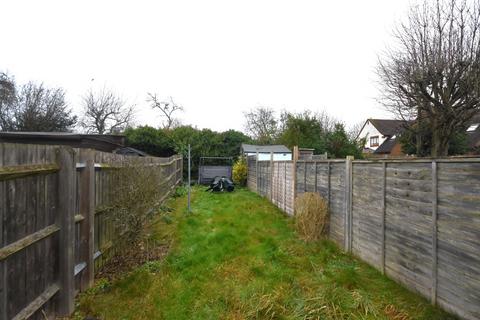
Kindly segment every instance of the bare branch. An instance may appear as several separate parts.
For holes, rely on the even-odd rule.
[[[258,107],[256,108],[244,113],[246,123],[245,124],[245,128],[248,134],[249,134],[256,140],[261,144],[267,144],[272,143],[275,139],[278,132],[277,129],[277,119],[276,121],[274,110],[267,107]]]
[[[161,110],[161,116],[165,119],[162,125],[164,129],[170,129],[175,127],[179,125],[180,121],[175,117],[178,112],[184,111],[184,107],[175,103],[172,97],[170,97],[170,101],[166,102],[160,100],[157,96],[157,94],[147,93],[148,99],[147,97],[147,102],[150,102],[152,108]]]
[[[94,92],[93,89],[89,90],[83,97],[83,101],[84,113],[80,123],[86,132],[102,134],[120,132],[130,125],[134,119],[134,114],[135,112],[134,105],[128,105],[119,97],[110,90],[103,88],[102,91]]]
[[[399,118],[422,122],[428,126],[432,133],[432,156],[446,155],[448,151],[448,141],[459,129],[464,127],[473,115],[480,111],[480,43],[479,39],[480,15],[479,1],[452,0],[425,1],[422,5],[412,7],[406,21],[402,23],[394,30],[395,44],[385,52],[378,64],[377,71],[382,91],[381,103]]]

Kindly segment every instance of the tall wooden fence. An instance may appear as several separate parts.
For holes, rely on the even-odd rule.
[[[480,319],[480,158],[455,158],[431,160],[352,160],[294,161],[278,162],[262,161],[256,162],[254,158],[249,158],[248,187],[267,198],[291,216],[294,212],[293,204],[295,196],[305,192],[317,192],[328,200],[330,212],[329,237],[347,251],[351,252],[398,282],[428,298],[434,303],[465,319]]]
[[[95,271],[114,250],[115,235],[111,217],[103,209],[113,199],[112,188],[118,178],[117,169],[133,158],[86,149],[74,149],[67,147],[1,143],[0,148],[0,319],[43,319],[57,315],[69,315],[74,309],[74,296],[92,285]],[[162,172],[160,184],[165,198],[182,179],[182,157],[174,156],[170,158],[135,158],[136,162]]]

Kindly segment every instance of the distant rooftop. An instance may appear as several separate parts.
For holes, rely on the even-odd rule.
[[[392,136],[397,134],[403,131],[403,130],[408,123],[408,122],[403,120],[385,119],[368,119],[368,120],[382,135],[387,136]]]
[[[274,153],[291,153],[290,149],[283,145],[258,145],[242,144],[242,149],[244,153]]]

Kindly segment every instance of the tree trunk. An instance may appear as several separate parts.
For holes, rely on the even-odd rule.
[[[416,155],[417,157],[421,157],[423,153],[422,147],[423,148],[422,144],[423,144],[422,132],[419,129],[416,133]]]
[[[417,121],[416,126],[417,124],[416,133],[416,156],[419,157],[424,156],[423,143],[423,133],[424,135],[422,116],[423,116],[419,110],[417,110]]]
[[[448,156],[449,142],[449,135],[445,135],[441,134],[440,130],[433,128],[432,133],[432,142],[431,155],[433,158],[440,157]]]

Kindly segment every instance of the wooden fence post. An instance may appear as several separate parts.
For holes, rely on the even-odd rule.
[[[381,232],[381,270],[382,274],[385,274],[385,237],[386,231],[385,233],[386,223],[386,166],[386,162],[383,162],[383,171],[382,192],[382,211]]]
[[[179,156],[179,160],[178,160],[180,168],[179,169],[180,173],[179,171],[179,178],[180,184],[183,180],[183,156]]]
[[[60,228],[59,241],[59,280],[60,290],[58,298],[57,313],[60,316],[69,316],[74,310],[74,259],[75,223],[74,218],[75,214],[76,170],[76,166],[73,149],[66,147],[59,147],[57,150],[57,162],[59,166],[58,179],[58,199],[57,224]]]
[[[95,179],[94,156],[93,150],[89,149],[81,149],[79,160],[84,166],[81,170],[79,180],[79,212],[83,217],[80,229],[80,252],[81,260],[86,263],[86,265],[81,278],[81,287],[82,291],[92,286],[94,279],[94,226],[95,204]]]
[[[297,163],[299,150],[298,152],[298,146],[294,146],[293,151],[293,170],[292,174],[293,178],[293,215],[295,215],[295,202],[297,194]]]
[[[0,261],[0,280],[2,284],[0,287],[0,319],[7,319],[7,299],[8,295],[7,288],[7,259]],[[4,205],[5,201],[4,197],[5,191],[5,182],[0,181],[0,247],[6,246],[6,236],[3,232],[5,227],[3,226],[6,213],[4,210]],[[4,145],[0,143],[0,167],[4,166],[3,165],[4,149]]]
[[[330,210],[331,191],[331,163],[329,160],[327,163],[327,201],[328,209]]]
[[[345,251],[350,252],[352,251],[352,234],[353,236],[352,227],[352,183],[352,164],[353,156],[347,156],[345,163],[346,164],[345,171],[345,215],[345,224],[344,222],[345,228],[344,233],[345,247]]]
[[[284,182],[283,186],[284,190],[283,202],[284,206],[284,211],[287,212],[286,201],[287,203],[287,163],[285,160],[284,165]]]
[[[305,160],[304,165],[304,192],[307,192],[307,162],[305,159],[304,162]]]
[[[256,178],[256,190],[255,190],[258,195],[259,192],[259,185],[258,187],[259,181],[259,168],[258,164],[259,160],[259,152],[257,152],[256,155],[255,164],[256,168],[255,172]]]
[[[270,200],[272,203],[274,198],[273,195],[273,177],[274,173],[273,166],[273,152],[271,152],[270,155]]]
[[[431,300],[432,304],[435,305],[437,301],[437,221],[438,199],[438,184],[437,163],[434,159],[432,162],[432,277]]]

